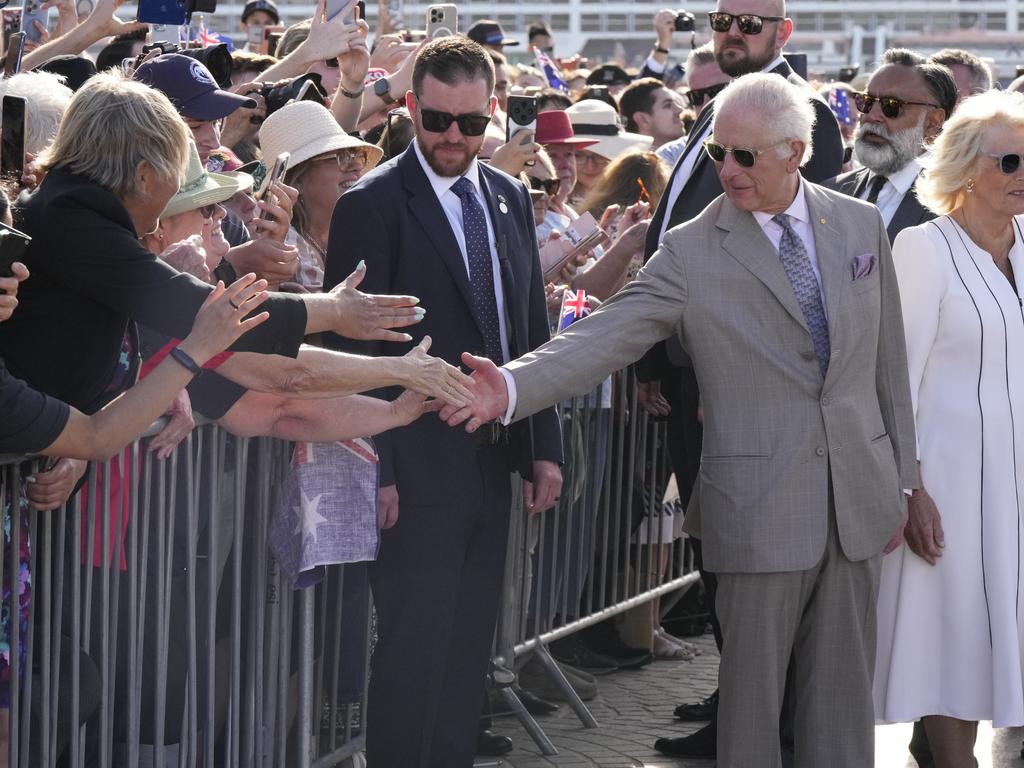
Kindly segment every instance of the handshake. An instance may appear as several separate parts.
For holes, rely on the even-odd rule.
[[[471,434],[488,422],[503,417],[508,408],[509,395],[505,377],[495,364],[488,358],[477,357],[468,353],[462,353],[462,361],[472,372],[470,378],[471,384],[468,395],[464,394],[460,403],[454,403],[447,399],[439,413],[440,418],[453,427],[465,423],[465,430]]]

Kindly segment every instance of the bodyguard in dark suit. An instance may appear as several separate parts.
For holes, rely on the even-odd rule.
[[[424,418],[379,440],[382,536],[380,555],[370,570],[379,627],[369,690],[368,757],[371,768],[468,768],[473,762],[482,694],[497,612],[513,493],[511,472],[517,471],[526,479],[524,504],[531,514],[551,507],[560,492],[561,433],[554,411],[549,408],[516,429],[484,430],[481,437],[450,429],[438,419]],[[548,340],[546,308],[530,198],[521,183],[476,161],[494,102],[492,60],[478,44],[461,37],[434,40],[418,53],[408,102],[417,137],[404,154],[373,171],[339,200],[332,222],[324,285],[340,281],[361,258],[367,260],[367,291],[381,292],[390,286],[414,286],[427,312],[415,335],[433,337],[432,354],[458,365],[462,351],[475,350],[496,361],[509,361]],[[362,348],[374,354],[402,355],[404,346]]]
[[[921,205],[916,196],[916,181],[922,169],[918,159],[939,132],[955,107],[957,95],[955,81],[946,67],[928,62],[918,54],[902,49],[891,49],[883,54],[881,67],[871,76],[865,93],[854,94],[853,99],[860,113],[855,139],[854,154],[863,167],[826,182],[825,186],[876,205],[882,213],[890,243],[903,228],[915,226],[935,217]]]

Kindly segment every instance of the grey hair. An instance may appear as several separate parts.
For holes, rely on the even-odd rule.
[[[713,44],[709,42],[690,51],[685,64],[685,69],[688,74],[698,67],[716,62]]]
[[[115,69],[92,77],[72,98],[53,142],[38,159],[37,164],[44,171],[60,167],[87,178],[122,198],[135,194],[135,174],[140,163],[146,162],[160,179],[180,183],[188,161],[190,132],[174,107],[164,94],[141,83],[129,80]]]
[[[766,73],[750,73],[736,79],[716,97],[712,131],[722,114],[731,110],[740,112],[748,119],[764,126],[765,139],[764,144],[768,146],[792,140],[800,140],[805,146],[801,166],[806,164],[812,157],[813,151],[812,131],[816,117],[814,109],[810,102],[811,95],[779,75]],[[779,147],[779,154],[785,156],[785,147]]]
[[[52,143],[57,133],[59,125],[74,93],[64,85],[64,77],[49,72],[39,71],[32,71],[17,74],[9,78],[0,79],[0,99],[7,95],[21,97],[26,100],[26,124],[25,151],[34,156],[38,155]]]

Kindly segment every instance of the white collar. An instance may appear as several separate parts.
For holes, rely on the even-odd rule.
[[[888,181],[901,195],[905,195],[913,185],[922,170],[922,166],[917,157],[908,163],[897,172],[888,177]],[[875,177],[875,173],[869,173],[869,180]]]
[[[413,139],[413,147],[421,166],[438,200],[442,198],[460,178],[464,177],[472,183],[478,195],[482,194],[479,176],[478,162],[476,158],[472,160],[470,165],[462,177],[443,177],[436,173],[427,162],[416,139]]]
[[[776,58],[762,69],[762,73],[771,73],[774,69],[783,64],[787,63],[782,52]]]
[[[806,223],[810,223],[810,217],[805,195],[804,190],[804,184],[801,178],[798,184],[798,189],[793,201],[784,213],[792,219]],[[771,221],[776,214],[758,211],[754,211],[753,214],[757,222],[762,228]]]

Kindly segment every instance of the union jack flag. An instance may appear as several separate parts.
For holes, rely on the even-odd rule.
[[[568,94],[569,90],[566,82],[561,77],[559,71],[550,58],[543,51],[536,47],[533,48],[538,67],[544,74],[550,87]]]
[[[584,290],[574,291],[566,289],[563,295],[558,332],[562,332],[573,323],[585,317],[591,313],[589,298]]]
[[[831,89],[829,96],[829,105],[841,125],[848,126],[854,124],[854,119],[847,94],[845,89],[835,87]]]

